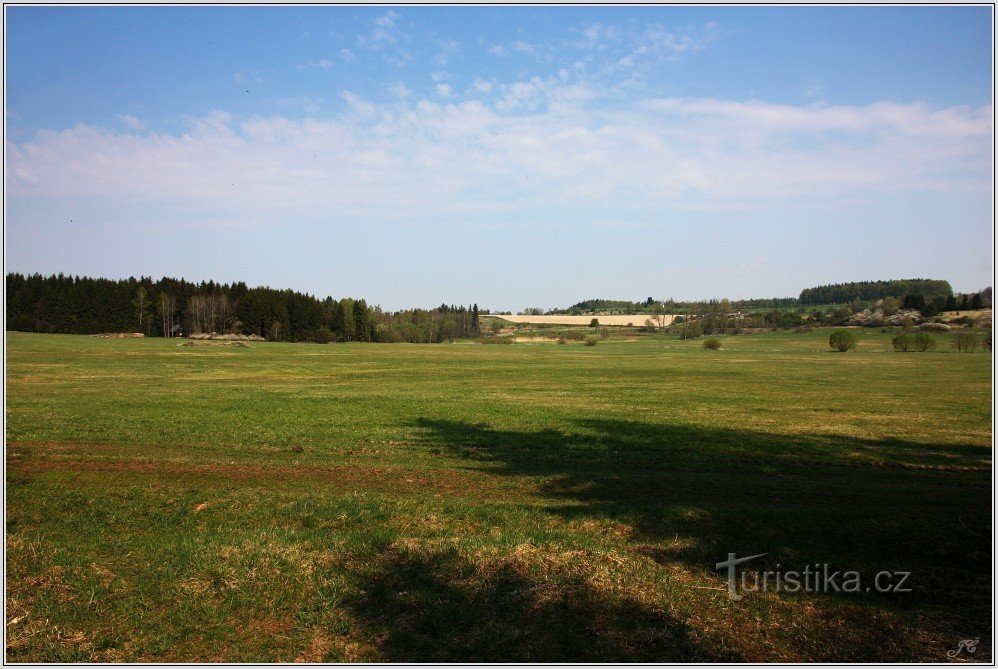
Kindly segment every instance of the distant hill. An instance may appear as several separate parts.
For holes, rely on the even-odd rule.
[[[954,294],[948,281],[928,279],[907,279],[905,280],[865,281],[825,285],[804,289],[799,296],[799,302],[803,305],[850,303],[855,300],[868,301],[891,297],[901,300],[908,294],[921,294],[928,302],[938,297],[947,298]]]

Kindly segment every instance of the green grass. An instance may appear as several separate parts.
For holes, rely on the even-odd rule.
[[[826,330],[813,333],[724,337],[721,351],[661,336],[568,343],[389,345],[255,344],[248,348],[177,345],[181,342],[7,333],[7,661],[622,661],[770,660],[887,661],[940,660],[963,639],[983,639],[973,660],[990,659],[991,358],[988,353],[956,354],[942,335],[937,353],[893,353],[888,333],[862,331],[857,351],[829,351]],[[913,593],[855,595],[760,593],[729,602],[723,574],[712,568],[729,554],[769,553],[752,566],[797,569],[820,561],[871,578],[879,570],[910,570]]]

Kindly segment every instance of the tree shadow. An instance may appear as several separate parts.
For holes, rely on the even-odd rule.
[[[380,660],[394,662],[566,662],[741,661],[737,654],[721,649],[707,650],[693,640],[685,624],[624,595],[598,591],[576,575],[564,574],[539,577],[513,562],[472,563],[452,549],[431,552],[392,548],[358,574],[365,586],[358,597],[345,603],[366,637],[376,638]]]
[[[988,579],[990,560],[990,450],[968,444],[923,444],[898,440],[865,440],[832,435],[778,435],[755,431],[603,419],[577,420],[571,432],[558,430],[516,431],[450,420],[421,419],[415,425],[420,439],[429,447],[442,448],[468,460],[471,467],[532,482],[550,512],[572,519],[605,518],[632,527],[631,547],[663,562],[679,562],[704,570],[734,553],[741,555],[768,554],[752,566],[782,565],[784,569],[800,569],[809,564],[827,563],[838,569],[859,571],[870,582],[880,570],[912,572],[913,594],[869,594],[901,606],[942,605],[961,618],[990,614]]]

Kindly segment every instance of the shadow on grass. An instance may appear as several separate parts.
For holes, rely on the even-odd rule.
[[[732,552],[744,555],[769,554],[752,565],[758,568],[782,563],[783,569],[803,569],[807,564],[826,563],[837,569],[859,571],[870,583],[879,570],[910,571],[914,593],[889,595],[897,606],[940,605],[957,619],[991,615],[987,575],[990,563],[990,453],[983,447],[960,444],[921,444],[896,440],[878,441],[821,435],[787,436],[748,431],[595,419],[576,422],[575,430],[514,431],[456,421],[421,419],[415,426],[429,448],[444,448],[495,474],[535,479],[547,510],[570,519],[605,518],[632,527],[632,547],[662,562],[681,562],[700,569],[709,568]]]
[[[530,575],[522,565],[510,562],[472,564],[453,551],[425,552],[391,549],[362,573],[364,588],[362,598],[347,603],[366,635],[378,639],[379,660],[413,662],[565,662],[740,661],[739,655],[722,651],[705,651],[691,639],[687,626],[628,597],[598,591],[572,574]]]

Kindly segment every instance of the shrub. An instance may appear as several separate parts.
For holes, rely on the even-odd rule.
[[[598,341],[597,337],[593,336],[589,336],[588,338],[587,336],[584,342],[585,346],[596,346]]]
[[[831,333],[829,340],[829,344],[832,348],[842,352],[855,348],[858,342],[858,338],[855,333],[849,330],[837,330]]]
[[[323,325],[316,329],[313,335],[313,340],[317,343],[329,343],[334,341],[334,336],[329,327]]]
[[[914,347],[918,352],[925,352],[934,349],[936,346],[936,339],[931,335],[923,331],[912,336]]]
[[[715,337],[709,337],[703,341],[703,348],[709,350],[719,350],[722,346],[721,340]]]
[[[698,338],[703,334],[703,330],[699,321],[686,321],[680,329],[679,332],[680,339],[686,340]]]
[[[560,345],[566,344],[567,340],[564,336],[561,336],[557,338],[556,343]]]
[[[593,318],[590,323],[589,326],[594,328],[599,327],[599,322],[597,318]]]
[[[952,338],[952,346],[957,349],[958,352],[971,352],[977,349],[980,344],[980,341],[977,336],[972,333],[966,332],[956,332]]]
[[[893,350],[901,352],[907,352],[913,348],[914,344],[914,339],[912,335],[908,334],[902,334],[894,337],[892,340]]]
[[[605,340],[609,339],[610,335],[609,328],[605,327],[601,327],[599,330],[599,334],[601,339]]]

